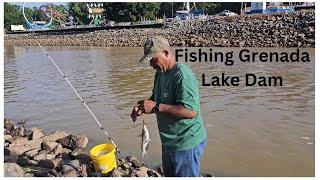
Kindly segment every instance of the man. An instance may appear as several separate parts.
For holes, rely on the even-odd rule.
[[[157,36],[156,37],[148,38],[144,46],[144,55],[139,61],[149,61],[150,65],[156,70],[152,95],[149,99],[138,101],[136,106],[133,108],[131,116],[134,120],[139,116],[143,114],[148,114],[155,113],[157,117],[157,121],[162,145],[162,163],[165,176],[195,177],[200,175],[200,159],[203,153],[204,148],[206,145],[206,139],[207,135],[203,124],[203,120],[201,116],[198,87],[198,83],[194,74],[191,69],[184,65],[176,62],[167,40],[161,37]]]

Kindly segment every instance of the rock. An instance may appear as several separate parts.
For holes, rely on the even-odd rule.
[[[161,177],[161,175],[156,171],[152,169],[149,169],[147,172],[148,176],[151,177]]]
[[[13,144],[22,144],[26,142],[28,142],[28,138],[24,137],[17,136],[13,137],[13,138],[11,142]]]
[[[19,127],[11,131],[11,135],[14,136],[23,136],[21,137],[25,136],[25,128],[22,126]]]
[[[33,159],[37,161],[46,160],[51,160],[55,158],[55,155],[51,154],[39,154],[37,155],[33,158]]]
[[[121,166],[127,161],[125,159],[121,158],[119,158],[117,162],[118,167],[119,166]]]
[[[27,139],[29,140],[33,140],[31,139],[32,137],[32,130],[26,130],[25,133],[25,137],[29,138]]]
[[[63,164],[62,164],[61,168],[63,172],[66,172],[70,170],[74,170],[78,171],[80,169],[80,165],[79,160],[72,160],[68,162],[67,162]]]
[[[34,174],[30,173],[25,173],[24,177],[34,177]]]
[[[43,130],[38,128],[34,127],[36,128],[31,128],[32,133],[30,137],[31,140],[33,140],[41,138],[41,137],[45,136],[44,132],[42,131]]]
[[[51,169],[58,167],[58,165],[62,162],[62,158],[58,158],[49,160],[48,159],[44,160],[40,160],[38,164],[39,167]]]
[[[4,163],[4,176],[7,177],[22,177],[24,176],[24,172],[23,170],[18,164],[14,163]]]
[[[208,173],[205,173],[200,175],[203,177],[212,177],[214,176]]]
[[[161,163],[157,168],[158,173],[163,174],[164,174],[163,169],[163,167]]]
[[[62,146],[70,149],[73,150],[77,147],[84,148],[85,148],[88,142],[88,138],[84,136],[78,135],[70,135],[60,140],[59,142]]]
[[[63,153],[67,153],[71,155],[72,150],[71,150],[67,148],[62,148],[61,152]]]
[[[72,151],[71,155],[74,156],[76,156],[80,154],[83,154],[84,153],[84,149],[82,148],[77,147]]]
[[[4,122],[4,128],[10,132],[15,129],[15,123],[10,119],[5,119]]]
[[[37,155],[48,154],[51,152],[49,150],[41,150],[37,153],[39,154]]]
[[[17,163],[18,157],[19,156],[11,155],[4,155],[4,162],[7,163]]]
[[[134,157],[132,157],[128,160],[132,163],[133,167],[138,168],[142,167],[143,165],[144,167],[144,163],[140,161],[136,158]]]
[[[85,154],[79,154],[74,158],[79,160],[81,164],[87,164],[91,162],[92,161],[89,155]]]
[[[125,164],[122,164],[121,168],[124,170],[127,170],[131,168],[131,166],[127,163],[123,163]]]
[[[82,177],[88,177],[87,169],[87,165],[86,164],[82,164],[81,167],[81,171],[80,172]]]
[[[53,149],[59,144],[55,142],[50,142],[45,140],[43,141],[41,147],[42,145],[42,149],[47,150],[51,151],[49,152],[53,151]]]
[[[124,173],[117,169],[116,168],[113,172],[112,177],[121,177],[125,174]]]
[[[33,173],[35,177],[49,177],[49,170],[45,170],[47,171],[36,171]]]
[[[148,173],[146,172],[148,172],[148,168],[144,167],[140,167],[140,169],[139,167],[135,173],[135,176],[138,177],[148,177]]]
[[[57,145],[53,150],[54,155],[57,155],[62,153],[62,145],[61,144],[57,144]]]
[[[23,167],[26,166],[35,166],[37,165],[37,161],[33,160],[31,160],[28,158],[24,156],[20,156],[22,155],[18,156],[17,163],[18,164]]]
[[[101,177],[103,175],[99,172],[93,172],[89,174],[89,176],[94,177]]]
[[[10,152],[9,147],[4,147],[4,155],[10,155]]]
[[[7,134],[9,135],[4,135],[4,140],[5,142],[9,142],[12,143],[12,139],[13,140],[11,135]]]
[[[25,152],[25,156],[29,158],[33,158],[36,154],[37,155],[40,149],[31,149],[33,150],[28,150],[30,151]]]
[[[72,169],[69,170],[63,173],[63,177],[78,177],[78,174],[76,170]]]
[[[69,133],[62,131],[57,131],[47,136],[45,136],[44,135],[43,140],[51,142],[54,142],[59,141],[59,140],[64,138],[70,135]]]
[[[24,167],[25,174],[26,173],[34,173],[32,174],[36,177],[47,177],[49,176],[49,172],[50,170],[46,168],[37,167],[31,166],[27,166],[29,167]]]
[[[27,141],[21,144],[16,144],[14,143],[10,145],[7,149],[11,155],[18,155],[23,154],[23,153],[32,149],[40,149],[41,147],[42,139],[34,139],[36,140]]]

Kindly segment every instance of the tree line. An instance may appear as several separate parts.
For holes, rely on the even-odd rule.
[[[129,21],[133,22],[138,21],[142,18],[153,20],[157,17],[161,17],[165,16],[169,18],[175,17],[176,11],[183,9],[183,2],[117,2],[104,2],[103,6],[107,20],[119,22],[125,22]],[[231,2],[200,2],[196,3],[196,7],[203,9],[205,14],[209,14],[210,15],[218,13],[226,9],[233,11],[240,14],[241,3]],[[10,29],[10,25],[15,24],[25,24],[24,19],[22,14],[22,10],[21,6],[12,4],[5,2],[4,5],[4,25],[6,29]],[[82,24],[88,24],[88,10],[86,2],[71,2],[64,6],[60,5],[60,8],[65,8],[66,12],[70,15],[74,17],[75,22]],[[36,6],[32,8],[25,8],[25,13],[28,19],[33,20],[39,20],[43,18],[40,11]],[[190,3],[190,7],[194,4]]]

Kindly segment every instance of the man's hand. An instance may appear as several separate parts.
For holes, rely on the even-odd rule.
[[[142,113],[149,114],[151,114],[153,109],[156,105],[156,103],[154,101],[150,100],[142,100],[137,102],[138,106],[138,108],[142,110]]]
[[[134,123],[136,121],[137,117],[141,116],[142,113],[141,108],[140,110],[138,106],[134,106],[132,112],[131,117]]]

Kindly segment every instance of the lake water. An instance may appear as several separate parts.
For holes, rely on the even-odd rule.
[[[240,63],[236,61],[234,66],[226,66],[222,63],[186,63],[195,73],[199,82],[201,105],[201,111],[208,135],[208,143],[201,163],[203,172],[213,174],[217,176],[314,176],[315,170],[314,162],[315,152],[314,139],[315,135],[314,96],[314,49],[303,49],[311,54],[311,63]],[[140,157],[141,153],[140,149],[142,122],[132,123],[130,116],[133,105],[139,100],[149,98],[152,89],[154,70],[150,67],[136,63],[143,52],[142,48],[84,47],[45,47],[50,55],[66,74],[70,81],[93,111],[123,152]],[[4,117],[16,120],[26,120],[28,127],[37,126],[49,132],[62,129],[74,133],[79,133],[85,135],[90,139],[89,147],[108,141],[100,130],[93,119],[66,82],[44,54],[39,47],[4,47]],[[260,75],[278,75],[283,77],[283,86],[261,87],[254,86],[250,87],[241,84],[237,87],[207,87],[201,86],[201,74],[204,73],[209,77],[223,73],[242,76],[247,73],[254,73]],[[155,116],[150,114],[142,117],[147,124],[152,140],[146,161],[149,166],[155,166],[161,163],[161,146]],[[258,52],[267,51],[292,51],[296,49],[268,49],[251,49]],[[230,51],[230,48],[218,48],[219,51]]]

